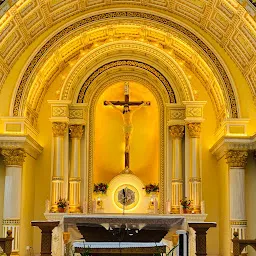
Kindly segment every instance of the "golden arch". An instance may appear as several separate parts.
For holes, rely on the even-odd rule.
[[[239,115],[239,110],[236,98],[236,95],[233,89],[230,79],[221,63],[217,57],[213,52],[203,41],[190,31],[184,27],[168,19],[153,14],[131,11],[128,12],[122,11],[120,12],[113,12],[104,14],[100,14],[85,18],[85,19],[78,21],[62,30],[48,41],[37,53],[33,59],[28,66],[18,86],[14,101],[13,100],[12,115],[17,116],[21,114],[21,104],[25,87],[30,77],[30,75],[42,57],[53,44],[54,44],[64,36],[66,36],[74,30],[80,28],[87,23],[111,19],[116,17],[121,18],[136,18],[147,19],[152,21],[166,26],[173,29],[178,30],[191,40],[193,40],[207,55],[211,60],[215,66],[222,78],[226,87],[229,104],[231,111],[231,116],[236,119]]]

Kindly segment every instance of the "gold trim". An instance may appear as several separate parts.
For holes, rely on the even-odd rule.
[[[93,22],[105,20],[111,20],[115,18],[139,18],[156,22],[178,31],[183,34],[199,46],[205,54],[207,54],[220,74],[226,86],[228,94],[230,105],[231,111],[231,115],[234,119],[238,117],[238,110],[235,95],[230,81],[225,69],[222,65],[218,58],[210,48],[199,38],[189,30],[181,25],[171,20],[152,14],[140,12],[126,11],[121,11],[117,12],[112,12],[91,16],[78,21],[65,28],[61,31],[48,40],[31,61],[23,75],[16,94],[13,107],[13,116],[19,116],[21,108],[21,104],[24,92],[29,80],[34,72],[34,70],[38,63],[50,48],[58,42],[62,38],[68,35],[75,30],[80,28]]]
[[[227,163],[229,166],[230,167],[245,168],[247,163],[248,152],[246,151],[231,150],[226,153],[226,159]]]
[[[5,148],[3,149],[2,149],[1,153],[4,157],[4,162],[6,166],[18,166],[22,167],[23,164],[25,160],[26,154],[24,149],[18,148]]]

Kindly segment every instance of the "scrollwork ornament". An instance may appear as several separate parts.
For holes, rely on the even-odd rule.
[[[231,150],[226,153],[226,159],[227,163],[229,166],[230,167],[245,168],[246,164],[247,164],[248,152],[246,151]]]
[[[1,153],[4,157],[4,162],[6,166],[14,166],[14,165],[18,166],[22,166],[25,160],[26,154],[25,150],[20,148],[6,148],[2,149]]]
[[[187,126],[189,133],[190,137],[193,138],[199,138],[201,133],[201,123],[188,123]]]
[[[72,138],[76,138],[81,139],[81,138],[83,134],[83,126],[81,125],[72,125],[69,127],[70,131],[70,137]]]
[[[67,126],[67,124],[62,122],[53,122],[52,125],[53,136],[56,137],[63,137],[65,133]]]
[[[182,125],[174,125],[169,127],[170,134],[172,138],[182,138],[184,134],[184,126]]]

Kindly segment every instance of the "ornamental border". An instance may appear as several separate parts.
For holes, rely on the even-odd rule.
[[[18,116],[22,98],[26,83],[33,72],[33,70],[42,57],[52,45],[53,45],[59,40],[74,30],[78,29],[87,24],[93,22],[100,21],[105,19],[122,18],[139,18],[151,20],[165,25],[182,33],[189,38],[203,50],[213,62],[220,74],[226,86],[227,91],[229,99],[231,110],[231,114],[232,118],[238,118],[238,110],[235,95],[231,83],[225,70],[221,63],[217,57],[213,52],[203,41],[190,31],[186,28],[181,25],[174,22],[166,18],[161,17],[154,14],[145,13],[133,11],[116,11],[107,13],[94,15],[75,22],[62,30],[55,35],[46,42],[37,53],[29,64],[26,70],[23,75],[20,83],[18,87],[13,107],[13,116]]]
[[[176,103],[176,99],[175,94],[170,84],[166,78],[156,69],[150,65],[139,61],[133,60],[116,60],[118,61],[113,61],[103,65],[93,72],[83,84],[78,95],[77,102],[78,103],[83,103],[85,95],[87,90],[91,84],[99,75],[108,70],[112,68],[114,68],[122,66],[128,66],[140,68],[148,71],[154,75],[155,77],[159,79],[164,86],[165,87],[170,99],[170,103]]]

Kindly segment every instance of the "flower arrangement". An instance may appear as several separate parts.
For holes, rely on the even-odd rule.
[[[183,209],[189,209],[191,205],[192,201],[193,200],[188,200],[186,196],[184,199],[180,200],[181,206],[182,204]]]
[[[67,207],[68,203],[66,200],[67,199],[61,198],[60,197],[57,203],[58,208],[63,208],[63,209]]]
[[[108,185],[109,184],[103,183],[97,183],[99,184],[94,184],[94,192],[97,193],[105,194],[107,193]]]
[[[151,183],[147,185],[142,189],[145,189],[146,193],[149,194],[155,192],[159,192],[159,185],[157,184],[151,184]]]

